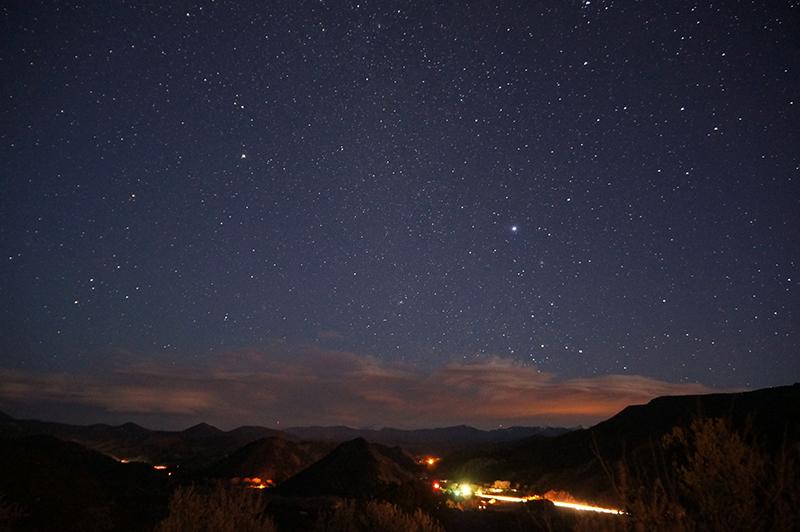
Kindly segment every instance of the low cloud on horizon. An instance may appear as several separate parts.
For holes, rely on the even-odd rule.
[[[53,412],[56,417],[38,416],[47,420],[66,419],[75,422],[79,411],[84,423],[138,421],[152,427],[179,429],[203,421],[228,429],[242,425],[262,425],[276,428],[303,425],[391,426],[401,428],[418,428],[464,424],[485,428],[516,425],[576,426],[593,424],[611,416],[631,404],[641,404],[661,395],[699,394],[717,391],[700,384],[677,384],[637,375],[609,375],[567,379],[500,356],[467,361],[453,361],[428,370],[411,364],[387,362],[370,356],[309,346],[237,351],[217,355],[207,363],[175,365],[148,359],[135,363],[118,362],[90,372],[40,372],[0,368],[0,406],[10,412]]]

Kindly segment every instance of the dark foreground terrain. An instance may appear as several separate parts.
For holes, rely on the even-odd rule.
[[[605,422],[582,430],[519,428],[503,431],[480,431],[466,427],[417,431],[359,431],[342,427],[293,429],[286,433],[260,427],[244,427],[227,432],[202,424],[180,432],[152,431],[133,424],[77,426],[0,417],[0,530],[412,530],[797,530],[800,501],[800,384],[742,393],[658,398],[645,405],[630,406]],[[575,510],[568,505],[579,502],[625,512],[620,514]]]

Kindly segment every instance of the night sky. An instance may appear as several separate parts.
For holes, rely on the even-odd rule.
[[[0,195],[0,408],[14,415],[85,422],[138,420],[154,426],[186,426],[189,422],[430,426],[434,424],[569,423],[595,421],[659,394],[754,388],[791,383],[800,378],[800,23],[800,3],[559,1],[478,2],[304,1],[244,2],[25,2],[4,2],[1,18]]]

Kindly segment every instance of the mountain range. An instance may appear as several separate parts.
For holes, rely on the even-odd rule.
[[[345,427],[297,427],[282,431],[259,426],[244,426],[228,431],[224,431],[208,424],[201,423],[181,431],[150,430],[131,422],[116,426],[101,424],[84,426],[33,420],[19,420],[0,412],[0,436],[47,435],[74,442],[116,458],[151,463],[180,465],[185,470],[196,471],[206,469],[217,461],[258,440],[271,438],[273,446],[278,445],[277,438],[286,442],[312,441],[338,443],[361,437],[371,442],[392,446],[400,446],[410,452],[429,453],[441,453],[480,444],[510,441],[530,436],[552,436],[566,433],[570,429],[545,427],[513,427],[504,429],[484,430],[463,426],[430,429],[406,430],[387,428],[376,430]]]
[[[473,518],[458,511],[440,511],[426,476],[458,482],[487,483],[506,479],[528,493],[566,491],[580,499],[617,506],[609,467],[623,461],[645,474],[666,464],[658,443],[675,427],[687,427],[698,418],[725,418],[737,432],[743,432],[770,456],[779,456],[778,450],[800,448],[800,384],[739,393],[659,397],[643,405],[631,405],[612,417],[587,429],[515,428],[487,431],[461,426],[413,431],[393,429],[353,429],[346,427],[303,427],[280,431],[251,425],[227,431],[202,423],[181,431],[153,431],[134,424],[81,426],[31,420],[18,420],[0,412],[0,529],[10,514],[24,529],[97,530],[148,530],[166,515],[170,492],[179,484],[251,477],[273,480],[276,488],[264,490],[268,511],[282,523],[296,523],[299,514],[310,523],[343,498],[389,500],[401,506],[435,512],[455,529],[479,529],[487,519],[497,524],[506,522],[487,515]],[[446,452],[436,467],[422,469],[413,453],[438,451]],[[157,464],[167,464],[167,471],[152,467]]]

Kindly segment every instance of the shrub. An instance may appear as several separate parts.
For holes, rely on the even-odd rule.
[[[409,513],[404,512],[391,503],[380,501],[357,502],[352,500],[343,502],[331,513],[321,518],[314,529],[319,532],[444,532],[443,528],[428,515],[420,510]]]
[[[797,468],[798,447],[786,446],[770,454],[748,430],[736,431],[726,419],[696,419],[688,427],[676,427],[654,448],[651,465],[634,470],[629,463],[620,463],[612,480],[629,516],[623,519],[599,522],[583,521],[578,528],[583,530],[700,531],[784,531],[799,530],[798,509],[800,505],[800,479]]]
[[[229,487],[220,483],[207,490],[192,486],[178,488],[174,493],[169,503],[169,515],[155,528],[158,532],[275,532],[274,523],[264,513],[264,503],[259,493],[241,488]]]

